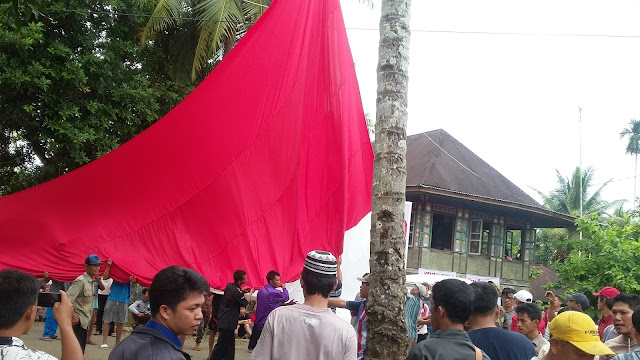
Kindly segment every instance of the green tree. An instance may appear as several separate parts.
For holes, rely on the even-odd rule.
[[[544,206],[550,210],[579,217],[580,205],[580,176],[582,176],[582,205],[584,217],[594,215],[600,218],[609,218],[607,212],[611,209],[622,204],[624,200],[607,201],[602,198],[601,193],[611,180],[606,182],[591,193],[595,171],[590,167],[581,172],[577,166],[571,177],[564,177],[556,170],[558,185],[557,189],[548,194],[543,193],[534,189],[543,199]],[[574,248],[579,239],[577,229],[542,229],[537,232],[536,241],[536,263],[554,267],[555,262],[564,260]]]
[[[0,0],[0,16],[7,24],[14,25],[19,28],[25,24],[38,19],[38,18],[47,13],[45,3],[41,0]]]
[[[143,43],[153,42],[157,34],[168,32],[173,34],[171,57],[172,69],[171,73],[174,79],[181,81],[194,80],[205,76],[225,56],[267,9],[273,0],[157,0],[157,4],[143,32]],[[373,6],[373,0],[360,0],[360,2]]]
[[[640,121],[633,119],[629,122],[629,127],[624,129],[620,134],[620,138],[628,137],[628,142],[626,148],[626,153],[635,156],[634,183],[633,208],[634,210],[636,207],[636,198],[637,196],[636,192],[637,178],[637,167],[638,153],[640,153]]]
[[[558,182],[558,188],[550,193],[545,194],[537,190],[538,194],[543,198],[544,206],[549,209],[557,212],[575,216],[580,216],[580,193],[582,190],[582,206],[583,216],[594,214],[601,216],[605,214],[607,210],[622,203],[624,200],[618,200],[611,202],[604,200],[601,195],[602,191],[612,181],[609,180],[603,184],[591,194],[590,190],[595,172],[591,167],[586,168],[581,174],[579,166],[576,168],[570,177],[565,177],[556,169],[556,174]],[[580,189],[580,176],[582,176],[582,189]]]
[[[172,61],[179,66],[173,71],[176,78],[180,80],[187,78],[194,79],[211,69],[207,66],[210,62],[217,62],[221,60],[266,10],[270,4],[272,0],[255,0],[249,1],[233,0],[158,0],[152,15],[144,29],[143,42],[155,38],[156,34],[173,29],[178,36],[174,37],[173,45],[181,50],[173,53]]]
[[[640,291],[640,269],[637,265],[640,261],[640,243],[638,239],[640,235],[640,224],[637,220],[621,226],[609,221],[603,224],[597,216],[593,215],[577,220],[578,229],[583,232],[584,241],[577,243],[569,256],[556,267],[559,282],[552,287],[563,288],[588,294],[604,286],[614,286],[622,292],[635,292]]]
[[[372,195],[370,266],[371,271],[370,290],[367,306],[368,326],[371,340],[368,347],[368,359],[398,360],[406,358],[409,347],[404,320],[404,305],[406,293],[404,286],[405,277],[404,260],[405,235],[404,226],[404,213],[406,178],[406,138],[410,19],[410,0],[383,0],[381,10],[379,54],[377,73],[378,80],[374,151],[374,169]]]
[[[118,13],[149,13],[154,5],[149,1],[90,0],[65,1],[56,0],[49,3],[49,16],[18,28],[0,18],[0,111],[3,115],[0,119],[0,194],[6,194],[24,189],[59,176],[103,155],[135,136],[171,109],[192,90],[194,85],[174,82],[168,77],[166,54],[168,43],[166,36],[159,37],[155,43],[141,51],[139,45],[140,30],[146,18],[131,16],[117,16]]]

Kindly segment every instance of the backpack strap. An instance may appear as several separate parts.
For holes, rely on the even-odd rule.
[[[475,360],[482,360],[483,358],[482,352],[479,348],[474,346],[475,348]]]

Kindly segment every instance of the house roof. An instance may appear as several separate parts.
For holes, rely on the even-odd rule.
[[[541,265],[533,265],[533,269],[534,268],[542,272],[535,278],[535,280],[530,282],[530,287],[533,297],[533,301],[540,300],[544,302],[549,302],[545,297],[546,290],[544,287],[548,284],[557,282],[558,278],[557,273],[553,270],[545,266]],[[548,289],[553,291],[556,296],[564,295],[565,291],[564,289]]]
[[[568,215],[557,213],[546,209],[540,204],[456,139],[444,130],[440,129],[413,135],[407,137],[407,190],[425,193],[430,193],[443,198],[449,198],[468,203],[490,204],[515,210],[522,216],[532,221],[534,227],[566,227],[573,226],[574,218]]]

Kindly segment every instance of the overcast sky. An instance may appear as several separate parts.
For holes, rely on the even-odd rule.
[[[529,194],[540,201],[532,187],[546,193],[556,188],[555,168],[567,177],[579,163],[579,107],[582,107],[582,167],[592,166],[596,169],[595,184],[614,179],[604,193],[605,200],[626,199],[630,208],[633,195],[634,158],[625,154],[626,140],[621,140],[619,134],[632,118],[640,119],[640,23],[636,20],[640,12],[640,1],[545,0],[527,1],[501,0],[412,0],[408,135],[440,128],[444,129]],[[341,0],[344,16],[357,74],[365,113],[375,114],[377,49],[380,0],[376,0],[373,9],[354,0]]]

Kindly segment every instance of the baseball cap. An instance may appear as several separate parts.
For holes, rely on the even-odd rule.
[[[420,296],[425,297],[427,294],[427,290],[425,286],[423,284],[419,283],[415,283],[415,285],[418,289],[419,290],[419,294]]]
[[[613,287],[606,286],[601,289],[598,293],[593,293],[593,295],[597,297],[600,296],[604,296],[609,299],[613,299],[616,296],[620,294],[619,290]]]
[[[98,256],[94,254],[90,255],[85,259],[85,264],[88,265],[102,264],[104,262],[101,262]]]
[[[576,293],[571,295],[567,295],[566,298],[567,301],[571,300],[575,301],[579,304],[580,304],[583,310],[588,308],[590,305],[588,298],[583,294],[581,293]]]
[[[520,290],[514,294],[514,298],[524,303],[531,303],[533,297],[531,293],[525,290]]]
[[[364,273],[362,277],[357,277],[357,280],[363,282],[368,283],[369,281],[369,273]]]
[[[589,316],[581,312],[573,311],[566,311],[556,316],[549,324],[549,330],[552,337],[564,341],[568,342],[585,352],[592,355],[615,355],[610,349],[601,342],[597,329],[593,321]]]

